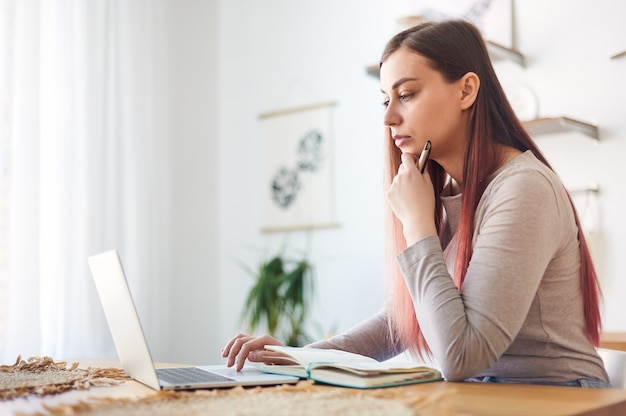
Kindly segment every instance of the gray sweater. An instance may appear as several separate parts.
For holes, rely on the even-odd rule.
[[[461,380],[476,376],[493,376],[524,382],[561,382],[584,378],[608,381],[607,375],[601,359],[585,333],[579,278],[579,253],[576,227],[570,202],[558,177],[528,151],[506,164],[494,174],[479,203],[476,214],[472,256],[461,292],[453,285],[452,276],[457,245],[456,236],[460,211],[460,195],[442,198],[446,214],[443,238],[429,237],[417,242],[398,255],[397,259],[414,302],[416,315],[434,357],[447,380]],[[340,335],[310,345],[319,348],[336,348],[359,353],[383,360],[401,353],[403,348],[390,340],[385,308],[380,312]]]

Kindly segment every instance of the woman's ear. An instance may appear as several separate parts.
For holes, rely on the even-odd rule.
[[[463,110],[467,109],[471,107],[475,101],[480,87],[480,80],[478,76],[473,72],[468,72],[460,79],[461,91],[461,107]]]

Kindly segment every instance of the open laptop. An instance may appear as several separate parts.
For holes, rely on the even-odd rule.
[[[127,375],[156,390],[176,390],[268,385],[295,383],[299,380],[297,377],[285,376],[264,373],[252,366],[246,366],[239,372],[224,365],[217,365],[155,369],[151,355],[117,251],[112,250],[89,257],[88,261],[113,339],[122,366]]]

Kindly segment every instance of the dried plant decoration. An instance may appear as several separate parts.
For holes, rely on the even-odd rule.
[[[56,362],[51,357],[31,357],[24,361],[19,355],[14,365],[0,365],[0,400],[5,400],[32,395],[42,396],[61,393],[70,390],[84,390],[94,386],[107,386],[116,385],[129,378],[120,368],[94,368],[80,369],[77,361],[68,368],[67,362],[63,361]]]
[[[246,389],[239,387],[223,390],[199,390],[195,392],[158,392],[152,395],[137,399],[103,398],[89,400],[73,404],[66,404],[45,408],[51,416],[88,415],[106,416],[111,415],[149,415],[153,416],[190,415],[249,416],[270,415],[275,416],[308,415],[341,416],[349,414],[363,416],[373,415],[416,416],[436,416],[451,414],[446,408],[438,404],[444,395],[439,392],[432,394],[421,394],[411,390],[399,390],[395,392],[384,389],[367,392],[315,385],[309,381],[302,381],[295,386],[287,385],[272,387]]]

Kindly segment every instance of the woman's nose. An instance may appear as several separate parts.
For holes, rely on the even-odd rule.
[[[388,105],[385,110],[383,118],[383,122],[385,126],[389,127],[390,126],[398,125],[400,121],[400,117],[398,113],[394,110],[393,106],[389,105]]]

